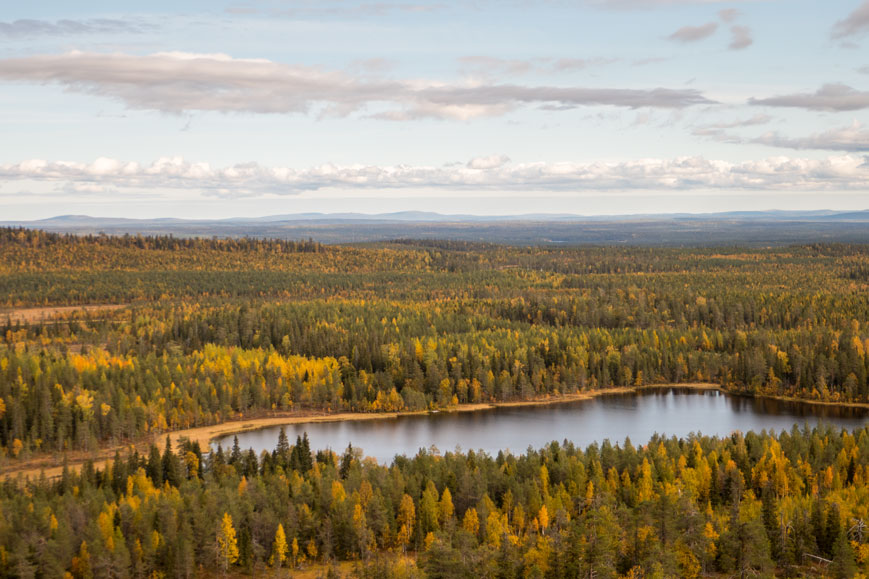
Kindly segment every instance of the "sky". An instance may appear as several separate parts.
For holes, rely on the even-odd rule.
[[[869,210],[869,0],[438,0],[223,0],[137,3],[36,1],[3,4],[0,14],[0,221],[41,219],[66,214],[137,218],[167,217],[208,219],[313,212],[383,213],[414,210],[493,215],[540,213],[593,215],[783,209]]]

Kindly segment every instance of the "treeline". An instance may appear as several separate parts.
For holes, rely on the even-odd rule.
[[[800,576],[852,577],[869,569],[869,431],[794,430],[778,435],[747,433],[726,437],[654,438],[644,447],[606,442],[580,449],[565,441],[523,454],[437,453],[422,451],[413,458],[397,457],[391,466],[378,465],[350,446],[341,456],[326,450],[313,454],[307,436],[292,446],[283,434],[272,453],[221,448],[205,457],[197,445],[185,441],[177,448],[118,457],[102,471],[86,465],[79,474],[67,471],[57,480],[6,481],[0,488],[0,577],[191,577],[203,570],[261,575],[269,569],[298,568],[341,560],[356,561],[354,574],[363,577],[408,576],[443,577],[605,577]],[[397,553],[411,554],[399,563]]]
[[[182,237],[150,235],[134,235],[126,234],[122,236],[61,234],[26,228],[0,228],[0,243],[4,246],[18,246],[28,248],[45,248],[53,246],[68,248],[97,245],[110,248],[132,248],[142,250],[176,250],[193,251],[213,250],[229,252],[284,253],[309,252],[317,253],[323,249],[323,245],[310,239],[301,241],[287,240],[267,240],[244,237],[240,238],[220,238]]]

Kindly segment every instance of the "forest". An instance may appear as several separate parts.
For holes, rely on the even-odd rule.
[[[67,471],[57,480],[6,481],[0,488],[0,577],[194,577],[206,569],[223,576],[279,574],[318,565],[327,569],[322,575],[338,577],[335,561],[352,561],[352,573],[359,577],[517,578],[522,577],[628,578],[651,577],[853,577],[869,568],[869,483],[869,426],[852,433],[827,429],[794,429],[790,432],[733,434],[729,437],[654,438],[642,446],[605,441],[580,450],[567,441],[522,454],[434,453],[423,451],[411,458],[398,457],[389,467],[364,458],[350,446],[341,455],[323,450],[313,455],[306,437],[291,445],[283,435],[272,453],[220,448],[206,457],[195,443],[117,457],[104,471],[87,464],[79,473]]]
[[[368,412],[436,409],[467,403],[529,399],[612,387],[694,382],[715,383],[734,393],[853,403],[869,403],[868,246],[809,245],[775,249],[676,249],[615,247],[523,248],[455,242],[406,241],[369,246],[327,246],[312,242],[154,237],[78,237],[18,229],[0,229],[0,299],[9,313],[0,315],[0,446],[7,461],[37,453],[82,450],[127,443],[154,434],[267,413],[313,410]],[[15,308],[86,304],[124,304],[115,310],[64,313],[44,323],[12,319]]]
[[[379,465],[350,449],[340,456],[283,440],[273,453],[256,454],[237,448],[210,453],[189,442],[167,451],[148,445],[172,431],[261,416],[303,415],[308,412],[392,412],[449,409],[463,404],[542,399],[619,387],[641,388],[672,383],[712,383],[731,393],[843,404],[869,404],[869,246],[831,243],[770,247],[509,246],[459,241],[411,240],[343,245],[298,241],[150,236],[69,235],[0,227],[0,471],[42,456],[61,463],[67,454],[127,447],[105,466],[66,469],[60,479],[5,480],[0,506],[0,576],[142,577],[242,573],[351,560],[357,576],[637,577],[829,574],[849,578],[869,564],[865,533],[869,468],[869,432],[801,431],[736,435],[731,438],[657,439],[636,448],[628,441],[579,449],[566,441],[519,456],[473,453],[398,457],[392,465]],[[53,313],[55,306],[120,306]],[[24,307],[45,314],[22,318]]]

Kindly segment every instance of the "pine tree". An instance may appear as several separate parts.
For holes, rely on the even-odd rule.
[[[164,452],[161,461],[164,481],[169,482],[170,485],[177,487],[181,483],[180,466],[178,458],[172,451],[171,439],[167,434]]]
[[[279,432],[278,441],[273,455],[275,460],[276,464],[281,466],[282,468],[286,469],[288,465],[292,468],[290,452],[290,447],[286,433],[285,428],[281,427]]]
[[[226,462],[225,459],[225,454],[220,443],[218,443],[217,450],[210,455],[211,470],[215,477],[219,479],[223,473]]]
[[[825,522],[826,522],[824,534],[824,543],[822,549],[826,556],[832,557],[834,553],[834,549],[839,537],[842,533],[842,526],[838,504],[832,503],[828,508]]]
[[[177,539],[177,556],[175,559],[175,576],[189,578],[194,570],[195,566],[194,538],[191,526],[188,521],[184,521],[180,527]]]
[[[762,517],[763,523],[770,545],[772,554],[774,559],[778,559],[781,555],[783,550],[782,539],[782,534],[780,528],[779,516],[775,494],[771,485],[767,484],[762,492]]]
[[[233,444],[229,460],[229,464],[230,464],[238,469],[238,466],[242,456],[241,451],[240,445],[237,436],[233,436]]]
[[[342,456],[341,462],[339,470],[339,475],[341,479],[346,479],[349,474],[351,468],[353,463],[354,455],[352,443],[350,443]]]
[[[830,566],[830,570],[836,579],[850,579],[857,573],[858,569],[853,548],[847,538],[845,533],[839,533],[833,548],[833,561]]]
[[[304,432],[302,437],[301,454],[301,470],[306,473],[313,468],[313,458],[307,432]]]
[[[155,445],[151,445],[146,471],[148,476],[152,480],[155,485],[162,485],[163,481],[163,466],[161,457],[158,449]]]
[[[297,470],[303,473],[310,471],[313,467],[313,459],[306,431],[302,436],[298,436],[295,446],[293,447],[289,457],[289,467],[294,470]]]
[[[238,545],[239,553],[238,564],[246,569],[250,569],[254,562],[254,551],[250,529],[248,524],[241,523],[238,532]]]
[[[112,464],[112,488],[117,493],[122,493],[126,486],[127,473],[127,465],[121,458],[120,451],[116,451]]]

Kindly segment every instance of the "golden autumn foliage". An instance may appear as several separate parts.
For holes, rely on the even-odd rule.
[[[591,389],[683,382],[714,382],[730,392],[831,402],[869,402],[869,251],[858,245],[809,245],[775,248],[513,247],[431,241],[405,241],[373,246],[328,247],[314,242],[152,237],[76,237],[0,228],[0,305],[13,310],[0,314],[0,443],[9,461],[138,441],[143,436],[276,412],[390,412],[439,409],[461,404],[549,397]],[[102,471],[89,464],[56,480],[13,481],[0,488],[0,575],[188,577],[236,567],[243,574],[316,561],[353,560],[374,573],[380,557],[398,549],[417,565],[396,566],[392,571],[443,576],[723,576],[814,573],[803,554],[829,559],[840,576],[869,570],[869,431],[848,433],[826,429],[681,440],[656,438],[643,448],[606,443],[583,449],[555,444],[520,456],[449,453],[411,458],[388,467],[350,455],[345,468],[333,453],[316,454],[302,442],[264,455],[208,453],[188,442],[165,454],[120,456]],[[118,305],[104,309],[52,311],[53,305]],[[23,317],[23,306],[45,308],[42,316]]]
[[[223,515],[217,536],[218,550],[220,561],[224,570],[237,561],[239,556],[236,534],[231,516],[226,511]]]
[[[280,568],[286,560],[289,549],[287,542],[286,535],[282,524],[279,524],[275,534],[274,541],[272,547],[272,553],[269,563]]]
[[[522,575],[549,575],[696,576],[746,573],[762,575],[775,568],[811,574],[802,552],[835,561],[838,569],[869,571],[869,537],[865,524],[869,516],[869,428],[850,432],[822,428],[811,431],[796,429],[776,435],[750,433],[718,438],[693,436],[685,440],[657,437],[641,448],[604,443],[583,449],[555,443],[519,456],[507,453],[494,458],[481,453],[421,454],[387,467],[369,461],[341,470],[342,459],[333,453],[318,453],[311,469],[286,469],[277,462],[278,450],[258,457],[217,452],[201,457],[203,472],[176,479],[148,454],[120,457],[103,471],[68,472],[58,482],[34,481],[22,490],[12,485],[0,486],[0,565],[16,565],[18,553],[27,553],[46,540],[60,546],[45,555],[36,572],[51,568],[75,577],[95,576],[102,572],[182,575],[200,566],[213,573],[238,565],[240,573],[269,565],[292,568],[328,557],[371,565],[390,551],[407,551],[423,573],[475,575],[481,569],[519,570]],[[202,456],[196,444],[181,443],[166,464],[190,454]],[[468,494],[469,481],[478,481],[479,495]],[[82,534],[68,532],[84,524]],[[288,453],[298,454],[298,440]]]
[[[869,305],[862,299],[869,277],[869,255],[862,246],[821,245],[750,249],[599,247],[513,247],[436,242],[404,242],[375,247],[327,247],[315,243],[256,240],[183,240],[161,237],[76,237],[0,229],[0,293],[11,307],[79,303],[124,305],[115,309],[63,310],[23,323],[0,315],[0,446],[12,457],[16,438],[21,453],[84,450],[164,431],[214,424],[240,416],[299,410],[391,412],[565,394],[592,388],[700,381],[713,382],[732,392],[830,401],[869,401]]]

